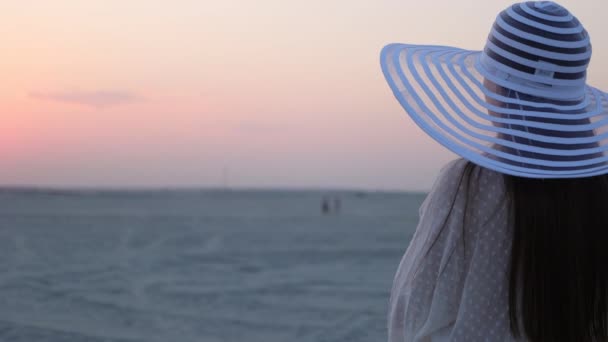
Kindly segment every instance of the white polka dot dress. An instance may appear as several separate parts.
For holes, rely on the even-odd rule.
[[[426,342],[447,341],[515,341],[509,333],[508,304],[508,280],[507,276],[511,244],[511,233],[508,222],[508,208],[502,175],[496,172],[478,167],[474,168],[469,179],[462,177],[467,161],[459,158],[443,168],[431,191],[420,208],[420,222],[396,273],[390,298],[388,324],[389,342],[420,341]]]

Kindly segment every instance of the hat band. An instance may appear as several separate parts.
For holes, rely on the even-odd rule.
[[[500,63],[488,56],[486,52],[482,51],[479,56],[478,64],[479,70],[484,77],[498,85],[510,89],[532,96],[554,100],[558,100],[575,101],[584,99],[586,92],[584,78],[581,84],[567,85],[563,81],[552,79],[554,72],[549,64],[545,67],[541,62],[534,73],[528,73],[517,70]]]

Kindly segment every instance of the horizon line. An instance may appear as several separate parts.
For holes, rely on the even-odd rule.
[[[300,186],[233,186],[229,187],[211,186],[197,186],[193,185],[183,186],[142,185],[138,186],[119,186],[97,185],[87,186],[80,185],[76,186],[32,185],[6,185],[0,184],[0,192],[12,191],[19,192],[62,192],[66,193],[75,192],[177,192],[181,191],[206,192],[246,192],[251,191],[284,192],[320,192],[365,193],[427,193],[431,190],[413,190],[401,189],[350,187],[332,187],[312,186],[308,187]]]

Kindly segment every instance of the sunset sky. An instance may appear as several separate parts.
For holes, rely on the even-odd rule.
[[[23,0],[0,3],[1,58],[0,111],[3,121],[0,134],[0,184],[63,187],[215,187],[227,182],[229,187],[352,188],[404,190],[428,190],[441,165],[455,157],[417,128],[396,102],[384,80],[379,65],[379,52],[386,43],[397,42],[450,45],[480,50],[497,13],[513,2],[499,0],[434,1],[388,0],[255,0],[181,0],[169,1],[139,0],[110,0],[98,1],[64,0],[43,1]],[[578,17],[590,33],[594,49],[589,78],[590,83],[608,91],[608,4],[602,0],[569,0],[560,2]]]

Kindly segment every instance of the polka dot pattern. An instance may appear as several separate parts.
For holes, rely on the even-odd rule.
[[[432,341],[514,341],[509,332],[507,275],[511,244],[511,233],[508,223],[508,209],[502,175],[494,171],[478,167],[474,168],[468,182],[466,177],[461,181],[467,161],[459,158],[443,168],[432,189],[420,208],[420,222],[395,275],[389,306],[388,326],[389,330],[389,342]]]

